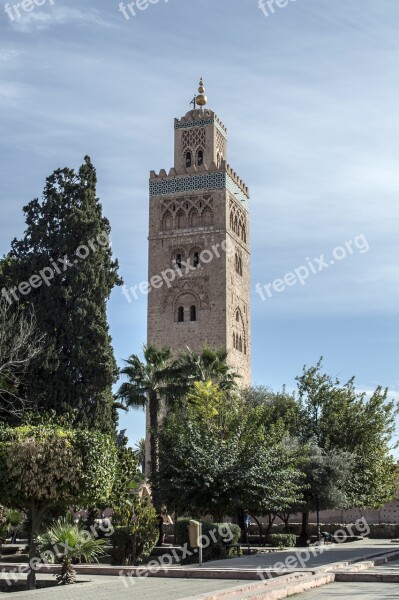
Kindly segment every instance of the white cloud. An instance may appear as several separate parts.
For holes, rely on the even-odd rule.
[[[39,31],[47,29],[54,25],[67,25],[71,24],[84,25],[110,25],[102,19],[98,11],[92,8],[84,11],[77,8],[65,7],[59,7],[57,6],[49,10],[38,9],[37,7],[32,12],[26,13],[21,12],[21,17],[11,22],[14,29],[24,33],[28,33],[34,31]]]
[[[14,61],[20,54],[21,53],[13,49],[6,49],[4,50],[0,50],[0,63],[8,63]]]

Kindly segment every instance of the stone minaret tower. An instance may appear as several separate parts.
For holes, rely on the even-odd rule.
[[[227,130],[215,113],[204,107],[207,102],[202,80],[194,104],[194,108],[174,124],[175,136],[174,165],[167,174],[164,169],[158,174],[152,171],[150,177],[149,248],[148,343],[159,347],[168,346],[177,352],[189,347],[198,353],[207,345],[215,349],[228,349],[228,363],[241,375],[240,385],[247,386],[251,384],[250,291],[249,211],[249,189],[227,163]]]

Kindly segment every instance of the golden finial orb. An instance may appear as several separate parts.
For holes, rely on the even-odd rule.
[[[205,89],[204,85],[203,78],[201,78],[198,90],[199,94],[196,98],[196,104],[202,108],[202,107],[206,105],[208,100],[205,94]]]

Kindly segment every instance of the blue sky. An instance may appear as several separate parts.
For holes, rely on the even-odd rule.
[[[397,34],[399,7],[397,0],[289,0],[286,6],[263,14],[256,0],[159,0],[127,20],[118,9],[118,0],[49,0],[18,17],[12,7],[13,22],[0,3],[0,106],[1,110],[0,253],[7,253],[11,239],[24,233],[22,206],[42,192],[45,177],[59,166],[77,167],[88,153],[98,169],[99,195],[112,227],[112,244],[126,282],[130,287],[147,279],[148,171],[171,168],[173,159],[173,119],[186,114],[200,76],[204,76],[210,106],[229,129],[229,162],[251,189],[253,382],[279,389],[284,383],[291,390],[304,364],[311,365],[323,354],[327,371],[345,380],[355,374],[359,389],[372,390],[378,383],[390,388],[392,397],[399,398],[398,347],[399,275],[398,80],[399,38]],[[108,308],[111,333],[118,362],[139,351],[146,337],[146,297],[128,305],[119,288],[114,291]],[[353,252],[299,283],[262,300],[255,285],[267,285],[324,254],[329,263],[335,249],[360,237],[367,240],[367,252],[352,245]],[[144,433],[144,415],[133,412],[120,420],[133,442]]]

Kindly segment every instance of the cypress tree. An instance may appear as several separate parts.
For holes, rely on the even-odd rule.
[[[116,422],[112,386],[116,380],[118,372],[113,352],[107,319],[106,308],[113,286],[122,284],[118,274],[118,261],[113,259],[109,241],[110,223],[102,214],[102,207],[96,194],[97,172],[87,155],[78,172],[68,168],[59,169],[47,178],[42,200],[36,198],[24,207],[27,228],[21,240],[14,239],[5,268],[17,289],[7,291],[9,301],[33,305],[39,329],[46,334],[46,349],[44,355],[31,365],[26,376],[28,395],[37,402],[40,410],[54,410],[58,414],[70,414],[75,422],[87,428],[92,427],[104,432],[114,432]]]

